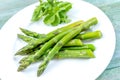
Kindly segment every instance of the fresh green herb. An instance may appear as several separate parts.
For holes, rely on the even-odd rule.
[[[35,9],[32,16],[32,21],[36,21],[40,20],[44,15],[44,20],[43,18],[44,23],[49,25],[56,26],[61,23],[66,23],[70,22],[70,19],[68,19],[67,12],[72,8],[72,4],[70,2],[66,2],[54,0],[48,0],[45,2],[42,1],[42,0],[38,0],[40,1],[40,3]]]

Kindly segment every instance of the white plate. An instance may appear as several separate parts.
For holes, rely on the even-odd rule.
[[[42,33],[46,33],[54,29],[62,26],[66,24],[62,24],[57,27],[53,27],[44,25],[42,22],[42,21],[34,23],[31,24],[30,20],[32,15],[32,13],[35,7],[38,3],[32,5],[27,7],[19,12],[15,15],[5,24],[1,30],[0,43],[0,62],[1,60],[0,67],[0,78],[3,80],[95,80],[105,69],[109,63],[113,55],[115,47],[115,33],[112,25],[110,21],[104,13],[100,10],[94,6],[86,2],[79,0],[67,0],[73,3],[73,7],[68,14],[69,16],[72,20],[72,22],[82,19],[83,20],[87,20],[93,17],[97,17],[98,21],[99,21],[97,25],[92,29],[97,30],[101,30],[103,34],[103,37],[100,39],[96,40],[92,42],[96,47],[96,51],[94,53],[96,57],[97,58],[91,59],[85,59],[87,60],[79,59],[74,59],[56,60],[52,60],[45,71],[40,77],[36,77],[36,73],[38,66],[41,63],[37,63],[32,65],[24,71],[20,72],[17,72],[18,62],[18,57],[15,57],[14,55],[17,50],[25,44],[17,38],[17,33],[20,33],[19,27],[23,27],[28,29]]]

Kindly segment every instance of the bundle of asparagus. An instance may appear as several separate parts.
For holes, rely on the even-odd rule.
[[[55,59],[72,58],[93,58],[95,57],[93,53],[94,49],[95,51],[95,46],[92,44],[87,44],[83,43],[83,40],[90,39],[90,40],[92,39],[101,38],[102,34],[101,31],[88,32],[84,32],[87,30],[93,25],[97,24],[97,22],[98,22],[96,17],[94,17],[85,22],[81,20],[73,23],[69,25],[59,28],[53,31],[48,33],[49,34],[40,34],[36,32],[31,31],[26,29],[20,28],[20,30],[26,35],[18,34],[18,36],[19,38],[28,43],[28,44],[19,50],[17,52],[15,55],[27,55],[27,58],[26,56],[21,59],[19,63],[20,63],[20,66],[18,67],[18,71],[21,71],[28,67],[31,64],[35,62],[41,61],[41,60],[43,61],[39,67],[38,66],[37,76],[40,76],[44,71],[48,64],[51,59]],[[82,32],[84,33],[81,33]]]

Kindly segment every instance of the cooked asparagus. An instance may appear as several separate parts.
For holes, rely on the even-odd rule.
[[[44,38],[45,36],[45,34],[39,34],[39,33],[28,30],[29,29],[20,28],[20,29],[25,35],[30,36],[36,38]]]
[[[51,49],[52,55],[51,57],[51,53],[49,53],[49,54],[52,59],[53,53],[54,55],[54,50],[55,52],[57,47],[58,47],[58,51],[57,49],[58,52],[60,48],[67,42],[78,34],[83,30],[87,29],[88,28],[92,25],[96,24],[97,23],[97,19],[95,18],[93,18],[81,24],[80,26],[70,29],[59,34],[44,44],[42,48],[40,50],[35,53],[35,55],[34,55],[30,58],[26,60],[24,64],[20,64],[19,68],[17,69],[24,70],[26,67],[27,69],[27,65],[28,66],[36,59],[40,58],[44,53],[44,52],[52,46],[54,45],[52,44],[58,43],[56,44],[57,46],[55,48],[54,47],[52,51]],[[61,40],[59,40],[63,37],[62,41],[64,42],[62,46],[61,44]],[[43,70],[41,70],[39,71],[44,71],[45,68],[45,66]],[[50,57],[47,57],[44,59],[48,59]],[[46,64],[47,61],[48,60],[44,61]],[[65,35],[67,36],[64,36]],[[39,72],[38,73],[39,75]]]
[[[84,49],[90,49],[91,51],[94,51],[95,50],[95,46],[93,44],[85,44],[79,47],[78,45],[77,47],[63,47],[60,49],[60,51],[65,51],[65,50],[84,50]],[[26,57],[24,57],[23,59],[20,60],[20,63],[26,60],[25,59],[27,59],[29,57],[29,55],[34,55],[38,50],[34,50],[34,51],[32,51],[31,53],[27,54],[28,55],[27,58]],[[49,52],[52,49],[51,48],[45,52]],[[46,53],[44,55],[46,55]],[[59,53],[59,52],[58,52]],[[25,58],[25,59],[24,58]],[[38,60],[39,60],[39,59]]]
[[[24,28],[20,28],[20,29],[25,35],[36,38],[44,38],[45,36],[45,34],[41,34],[30,30]],[[78,20],[80,21],[77,21],[73,23],[61,28],[54,31],[53,32],[53,33],[57,33],[58,31],[58,33],[71,28],[77,26],[79,26],[82,22],[83,24],[83,20]]]
[[[91,49],[93,52],[95,50],[95,46],[92,44],[85,44],[81,46],[68,47],[62,47],[61,50],[78,50],[87,49]]]
[[[97,30],[98,31],[91,32],[87,32],[79,35],[75,37],[75,38],[83,40],[93,39],[97,39],[102,37],[102,35],[101,31]]]
[[[68,49],[60,51],[56,54],[55,55],[53,59],[57,59],[70,58],[94,58],[95,57],[91,49],[86,49],[88,48],[84,49],[78,50],[80,49],[72,50],[73,49],[69,50]],[[33,54],[26,57],[24,57],[18,62],[20,63],[24,63],[27,59],[33,55]],[[34,61],[34,62],[32,63],[37,62],[44,59],[44,56],[46,56],[50,50],[48,51],[44,54],[45,55],[40,58],[35,60]]]
[[[36,39],[37,38],[34,38],[27,36],[21,34],[17,34],[18,38],[28,43],[29,42]]]
[[[74,29],[70,29],[70,30],[63,32],[59,34],[44,44],[41,49],[37,51],[34,55],[27,59],[25,63],[24,64],[20,64],[19,68],[18,66],[18,71],[23,70],[29,66],[35,59],[37,59],[43,55],[45,51],[51,47],[56,43],[58,42],[60,38],[61,38],[66,34],[69,32],[70,32]]]
[[[75,38],[75,39],[88,40],[97,39],[102,37],[102,32],[99,30],[91,32],[87,32],[80,34],[78,34]],[[20,34],[18,34],[18,37],[24,41],[27,42],[29,42],[35,39],[41,38],[45,37],[45,34],[41,34],[37,33],[37,35],[41,36],[40,37],[36,37],[30,36],[31,37]],[[31,31],[31,34],[33,34],[35,33]],[[23,28],[23,30],[24,30],[24,29]]]
[[[31,49],[33,49],[39,45],[43,43],[44,43],[52,38],[58,34],[62,32],[66,32],[66,30],[70,29],[79,25],[84,22],[80,20],[81,21],[78,21],[68,25],[61,28],[59,28],[53,31],[48,33],[47,35],[46,33],[46,37],[41,39],[42,38],[35,40],[31,41],[28,43],[29,44],[25,46],[17,51],[15,55],[22,54],[23,54],[30,50]]]
[[[82,41],[79,39],[74,39],[70,41],[63,46],[79,46],[83,45]],[[18,34],[18,37],[24,41],[27,42],[29,42],[36,39],[37,38],[32,38],[28,36],[25,36],[21,34]]]
[[[55,54],[59,52],[59,51],[63,46],[64,45],[69,41],[83,30],[85,30],[89,29],[90,26],[96,24],[97,24],[97,19],[95,18],[93,18],[83,23],[78,27],[76,28],[71,32],[67,34],[58,42],[57,43],[53,48],[44,59],[40,66],[39,67],[37,72],[37,76],[39,76],[43,73],[49,62],[54,56]],[[34,58],[38,58],[41,56],[37,56],[40,54],[35,55],[37,54],[35,54]]]

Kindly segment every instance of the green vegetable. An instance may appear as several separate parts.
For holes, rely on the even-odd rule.
[[[19,38],[26,42],[29,42],[36,39],[37,38],[31,38],[31,37],[20,34],[17,34],[18,38]]]
[[[32,31],[30,31],[26,29],[20,28],[23,33],[27,35],[28,35],[28,36],[25,36],[21,34],[18,34],[18,37],[24,41],[27,42],[29,42],[35,39],[42,38],[46,37],[45,36],[45,34],[40,34],[35,32],[35,33]],[[102,37],[102,32],[98,30],[96,31],[91,32],[87,32],[80,34],[78,34],[75,38],[75,39],[88,40],[97,39]],[[27,37],[29,36],[30,36],[31,37]],[[30,33],[31,34],[29,34],[29,33]]]
[[[71,46],[66,47],[62,47],[61,51],[62,50],[78,50],[87,49],[91,49],[93,52],[95,50],[95,46],[92,44],[85,44],[81,46],[73,46],[69,47]]]
[[[94,58],[95,57],[93,53],[90,49],[84,49],[82,50],[69,50],[61,51],[55,54],[54,58],[60,59],[67,58]]]
[[[51,53],[50,52],[48,56],[50,56],[50,59],[49,60],[53,57],[54,54],[55,54],[55,52],[58,52],[60,48],[71,39],[76,36],[77,34],[79,34],[82,30],[84,30],[90,27],[90,26],[93,25],[97,23],[97,19],[96,18],[93,18],[83,23],[80,26],[68,30],[69,30],[65,31],[57,35],[57,36],[54,37],[43,45],[42,48],[38,51],[30,58],[26,60],[26,62],[22,64],[20,64],[20,66],[18,67],[19,70],[23,70],[26,68],[36,59],[40,58],[43,55],[46,50],[48,50],[50,47],[52,47],[54,44],[57,43],[55,47],[53,47],[53,49],[50,51]],[[41,74],[41,71],[44,71],[45,68],[45,66],[44,69],[43,68],[41,68],[38,70],[38,75],[40,70],[40,71]],[[44,61],[44,64],[48,64],[46,62],[48,60],[49,57],[46,57],[47,60]],[[43,64],[42,66],[44,66]],[[47,65],[44,65],[47,66]],[[40,69],[43,69],[43,70]],[[67,35],[65,36],[65,35]],[[62,37],[63,37],[63,38]],[[62,39],[61,39],[62,38]],[[61,40],[60,40],[61,39]],[[60,40],[60,41],[59,40]],[[59,41],[59,42],[58,42]],[[58,43],[57,42],[58,42]],[[63,42],[63,43],[62,43]],[[62,43],[62,44],[61,43]],[[33,45],[32,46],[33,46]],[[57,49],[58,49],[58,50]],[[52,54],[51,54],[52,53]],[[48,61],[49,62],[49,61]]]
[[[81,40],[79,39],[74,39],[72,40],[71,40],[67,43],[63,46],[82,46],[83,44]],[[35,40],[35,38],[30,38],[30,37],[19,34],[18,33],[18,37],[26,42],[30,42],[29,41]],[[19,55],[23,55],[32,54],[30,53],[36,50],[38,50],[42,47],[44,46],[42,45],[39,46],[34,49],[32,49],[27,52],[23,54],[19,54]]]
[[[65,23],[71,20],[68,19],[67,12],[72,8],[72,4],[70,2],[66,2],[54,0],[47,0],[47,2],[42,2],[44,1],[40,0],[40,2],[39,6],[37,6],[33,13],[32,20],[32,21],[36,21],[40,20],[43,16],[45,17],[43,21],[44,21],[45,24],[50,24],[54,26],[58,26],[57,25],[64,22]]]
[[[71,40],[64,45],[65,46],[82,46],[83,44],[83,42],[79,39],[73,39]]]
[[[20,28],[21,30],[25,35],[18,34],[18,37],[23,40],[27,42],[29,44],[17,51],[16,55],[27,55],[21,59],[19,63],[20,63],[19,68],[18,66],[18,71],[21,71],[25,69],[31,64],[35,62],[37,62],[42,61],[41,65],[38,67],[37,76],[39,76],[43,73],[50,61],[50,60],[55,59],[75,58],[93,58],[95,57],[93,53],[94,49],[95,51],[95,46],[92,44],[84,44],[81,40],[101,38],[102,36],[102,35],[101,31],[87,32],[85,31],[89,29],[90,29],[91,26],[97,24],[97,22],[98,22],[96,17],[93,17],[85,22],[81,21],[76,22],[71,24],[67,26],[62,27],[50,32],[47,34],[42,34],[27,30],[27,29]],[[57,5],[61,7],[60,10],[64,12],[64,8],[63,10],[62,7],[67,5],[64,5],[69,3],[64,3],[58,2],[56,3],[56,1],[48,0],[49,2],[46,4],[50,3],[48,4],[53,7],[50,8],[54,7],[52,6],[56,6],[54,3],[59,4]],[[52,24],[55,25],[58,23],[57,21],[61,21],[60,17],[59,20],[58,19],[54,24],[54,19],[49,21],[49,20],[47,20],[48,22],[47,23],[51,21]],[[50,18],[54,15],[52,14],[48,17]],[[43,2],[39,3],[42,4]],[[57,18],[59,17],[58,15]],[[55,16],[56,18],[56,15]]]
[[[72,50],[91,49],[93,51],[95,50],[95,48],[93,44],[83,44],[80,39],[72,39],[72,40],[70,40],[69,42],[67,42],[61,50],[69,49],[68,50],[70,49],[70,50],[72,49]],[[34,54],[37,50],[39,50],[40,48],[43,47],[43,45],[41,45],[37,47],[34,49],[29,50],[27,53],[24,54],[19,54],[19,55],[29,55],[29,54]],[[20,35],[18,34],[18,37],[20,37],[20,38],[24,38],[24,41],[28,41],[29,40],[29,37],[23,35]],[[28,38],[26,39],[26,38]],[[25,37],[25,38],[24,37]],[[30,38],[31,39],[31,38]],[[34,39],[33,40],[34,40]]]
[[[27,29],[21,28],[20,29],[25,35],[36,38],[41,38],[45,37],[45,34],[41,34]],[[53,31],[53,33],[62,32],[64,30],[66,30],[70,28],[78,26],[82,23],[83,23],[83,20],[79,20],[79,21],[74,22],[70,24],[59,29],[55,31]]]
[[[97,30],[98,31],[91,32],[87,32],[77,36],[75,37],[78,39],[86,40],[91,39],[95,39],[103,37],[102,36],[102,35],[101,31]]]
[[[20,29],[25,35],[36,38],[43,38],[47,36],[44,34],[40,34],[36,32],[28,30],[29,29],[20,28]]]
[[[70,50],[74,50],[72,51],[76,50],[79,51],[80,50],[84,50],[88,49],[92,51],[96,50],[95,49],[95,46],[92,44],[85,44],[85,45],[74,47],[62,47],[60,51]],[[20,64],[21,63],[27,59],[29,58],[29,56],[33,55],[40,49],[37,49],[33,51],[32,52],[27,54],[28,56],[23,58],[23,59],[20,60]],[[45,52],[43,56],[48,54],[48,52],[52,49],[50,49],[46,51],[46,54]],[[38,59],[34,60],[36,61],[37,60],[37,62],[40,58],[41,59],[41,57]],[[59,52],[58,51],[58,53],[59,53]],[[73,53],[74,55],[74,52]],[[72,53],[71,52],[71,54],[72,54]],[[71,57],[72,57],[72,56],[71,55]],[[42,59],[43,59],[43,58],[42,57]]]
[[[58,34],[72,28],[77,26],[81,24],[82,23],[84,22],[80,20],[80,21],[75,22],[63,27],[57,29],[53,31],[48,33],[47,35],[46,33],[46,37],[37,39],[37,40],[30,41],[28,44],[29,45],[24,46],[24,47],[17,51],[15,55],[23,54],[28,52],[29,50],[33,49],[39,45],[44,43],[52,38]]]
[[[83,45],[82,41],[79,39],[74,39],[70,41],[66,44],[63,46],[79,46]],[[19,38],[26,42],[29,42],[36,39],[37,38],[32,38],[28,36],[25,36],[21,34],[18,34],[18,38]]]
[[[61,39],[60,39],[59,43],[58,41],[57,43],[53,48],[44,59],[40,66],[39,67],[37,72],[37,76],[39,76],[43,73],[49,62],[54,56],[55,54],[59,52],[59,51],[63,46],[64,45],[69,41],[83,30],[85,30],[89,29],[90,26],[96,24],[97,24],[97,19],[95,18],[93,18],[83,23],[78,27],[76,28],[71,32],[67,34]],[[36,53],[34,57],[36,57],[33,59],[41,57],[39,56],[39,52],[36,56]]]
[[[36,59],[40,58],[45,52],[46,51],[56,43],[65,35],[72,31],[74,29],[70,29],[70,30],[65,31],[59,34],[47,42],[42,46],[40,50],[37,51],[34,55],[29,58],[28,57],[28,61],[27,59],[25,63],[20,65],[18,69],[21,70],[27,68],[27,66],[28,66]]]
[[[56,54],[55,53],[54,59],[58,59],[69,58],[94,58],[95,57],[92,51],[90,50],[92,49],[86,49],[88,48],[84,49],[79,50],[79,49],[74,50],[70,49],[72,50],[66,50],[68,49],[60,51]],[[44,58],[48,53],[50,51],[48,51],[44,54],[45,55],[40,58],[35,60],[33,61],[36,62],[37,62],[44,59]],[[29,56],[22,58],[19,63],[23,63],[30,57],[32,56],[30,54]],[[33,55],[33,54],[32,53],[32,55]],[[18,70],[19,72],[19,69]]]

